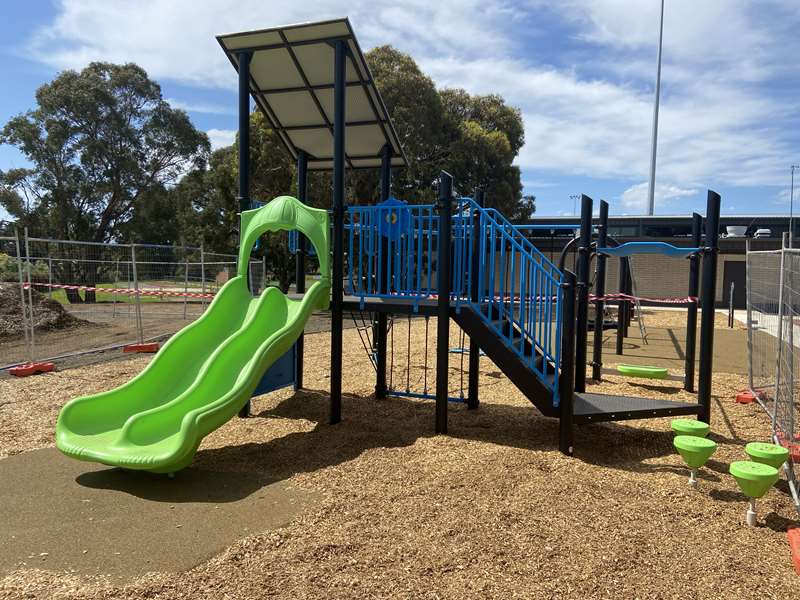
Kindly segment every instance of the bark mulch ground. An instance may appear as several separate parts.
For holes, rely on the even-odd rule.
[[[557,423],[542,417],[486,357],[481,359],[481,409],[468,412],[462,404],[451,405],[449,436],[433,436],[433,402],[372,398],[373,370],[354,329],[345,332],[344,422],[327,426],[329,335],[320,332],[306,337],[306,382],[309,392],[282,391],[254,400],[255,418],[233,420],[204,440],[194,467],[284,481],[318,499],[284,527],[242,538],[213,558],[185,572],[148,574],[121,585],[109,578],[25,567],[0,579],[0,597],[17,598],[514,598],[788,598],[800,593],[800,580],[792,568],[785,532],[798,516],[782,481],[759,504],[759,527],[744,527],[745,501],[727,471],[730,461],[745,459],[743,444],[769,436],[769,420],[757,405],[735,405],[732,394],[746,386],[744,373],[714,373],[712,437],[720,447],[703,470],[698,490],[687,487],[688,472],[673,449],[668,419],[585,426],[576,431],[576,457],[567,459],[556,450]],[[117,386],[142,368],[148,359],[139,358],[19,380],[0,380],[0,453],[8,455],[52,445],[52,429],[58,409],[69,397]],[[692,401],[675,381],[634,381],[612,376],[592,390]],[[424,378],[420,353],[412,361],[412,385]],[[459,356],[451,355],[451,392],[457,392]],[[421,325],[412,325],[412,348],[424,348]],[[746,353],[743,333],[739,352]],[[395,335],[404,335],[400,320]],[[137,519],[135,510],[122,518]]]

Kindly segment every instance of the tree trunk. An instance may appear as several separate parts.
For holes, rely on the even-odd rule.
[[[63,282],[69,284],[78,283],[76,270],[71,262],[66,261],[63,267]],[[78,290],[70,289],[66,289],[65,292],[67,299],[70,304],[79,304],[83,302],[83,300]]]

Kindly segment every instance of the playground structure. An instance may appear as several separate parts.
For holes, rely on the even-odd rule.
[[[259,208],[253,199],[242,213],[240,256],[245,261],[262,224],[288,230],[298,272],[298,295],[262,292],[234,270],[201,319],[172,338],[157,355],[57,373],[29,381],[5,379],[5,396],[26,401],[3,405],[0,447],[6,491],[2,527],[9,534],[0,570],[8,597],[33,596],[368,596],[372,595],[513,596],[523,588],[532,596],[660,596],[667,589],[736,598],[758,589],[769,596],[784,594],[792,575],[785,559],[785,528],[793,509],[777,470],[789,453],[768,445],[748,444],[746,457],[743,438],[768,440],[766,419],[753,419],[752,409],[724,401],[732,390],[744,389],[744,331],[716,331],[714,430],[696,418],[705,406],[679,387],[697,385],[696,376],[664,384],[612,376],[595,386],[589,380],[616,360],[609,315],[637,307],[639,265],[631,269],[624,289],[598,276],[596,269],[639,256],[610,257],[618,245],[603,236],[603,217],[588,211],[589,237],[576,235],[574,263],[558,269],[558,254],[522,240],[527,232],[486,207],[483,191],[448,193],[457,183],[442,173],[438,203],[417,206],[392,199],[391,168],[386,168],[384,201],[372,206],[343,206],[341,234],[341,327],[354,315],[361,329],[339,329],[343,425],[325,426],[334,414],[328,337],[326,312],[303,330],[306,309],[330,310],[334,239],[333,216],[281,195]],[[626,361],[670,359],[670,372],[679,373],[684,358],[676,342],[674,355],[654,350],[667,326],[681,337],[686,310],[698,309],[700,263],[710,254],[699,237],[686,248],[633,244],[617,252],[649,252],[697,271],[696,287],[675,311],[647,312],[651,346],[637,350],[635,330],[625,344]],[[78,463],[48,447],[53,419],[69,395],[97,393],[116,386],[120,388],[76,402],[62,414],[63,434],[97,437],[89,445],[74,437],[76,455],[125,469]],[[191,466],[171,480],[134,473],[128,469],[173,473],[188,463],[203,435],[229,418],[226,426],[204,441]],[[673,421],[675,454],[667,420],[575,428],[583,423],[675,415],[689,417]],[[372,336],[364,340],[385,400],[376,401],[357,333]],[[393,369],[406,359],[424,376],[419,393]],[[622,397],[576,391],[580,334],[586,390],[626,394]],[[450,437],[430,435],[436,406],[436,425],[450,408]],[[560,448],[575,451],[580,460],[566,459],[554,450],[556,420],[560,420]],[[249,397],[284,386],[287,391],[253,399],[253,419],[243,420]],[[305,277],[312,254],[320,261],[318,286]],[[605,355],[593,364],[596,335],[605,329]],[[298,183],[304,183],[311,155],[298,154]],[[287,135],[303,135],[305,124],[287,120]],[[425,353],[413,358],[408,340],[415,327],[415,351],[425,342]],[[306,212],[316,216],[318,226],[300,227]],[[743,543],[753,568],[740,569]],[[334,90],[309,76],[314,91]],[[252,70],[266,67],[253,51]],[[735,532],[742,519],[757,528]],[[450,380],[442,403],[441,374]],[[129,443],[113,432],[121,422]],[[345,96],[364,86],[351,80]],[[377,163],[390,162],[389,151],[381,151]],[[437,402],[408,401],[403,395]]]
[[[570,272],[559,270],[496,211],[483,209],[473,198],[455,198],[453,208],[448,207],[448,176],[444,173],[437,213],[432,205],[405,205],[393,203],[349,208],[345,230],[347,235],[345,302],[350,309],[399,313],[437,314],[439,324],[445,320],[438,301],[446,293],[450,299],[446,312],[470,338],[470,353],[473,357],[481,348],[544,414],[561,418],[563,437],[570,438],[572,423],[591,422],[687,414],[703,414],[702,402],[695,404],[585,393],[586,334],[588,328],[588,264],[590,259],[591,199],[584,195],[580,244],[577,281],[587,292],[585,300],[578,293],[575,323],[578,342],[572,342],[571,293]],[[678,248],[660,243],[643,242],[614,247],[599,246],[598,255],[618,253],[657,252],[671,256],[692,256],[695,264],[703,253],[713,262],[714,252],[696,247]],[[709,240],[716,245],[715,231],[719,207],[719,196],[709,193]],[[375,345],[378,358],[376,396],[387,395],[381,357],[387,347],[380,341]],[[476,370],[470,367],[467,403],[472,409],[479,405]],[[701,362],[701,373],[710,373],[711,339],[707,336],[701,340],[701,354],[710,358]],[[444,267],[450,272],[448,290],[439,289],[438,272]],[[604,231],[609,207],[603,202],[598,230]],[[595,344],[594,365],[601,365],[601,341]],[[604,281],[604,260],[599,259],[597,281]],[[572,409],[571,419],[559,412],[561,403]],[[443,352],[437,343],[438,364],[447,365]],[[450,213],[451,227],[442,226],[444,211]],[[685,361],[694,366],[694,342]],[[621,293],[612,297],[624,303],[633,298]],[[702,375],[700,384],[705,395],[711,392]],[[684,382],[687,390],[694,390],[692,375]],[[382,231],[381,223],[393,223],[391,232]],[[437,421],[437,431],[446,430],[446,422]],[[696,329],[696,321],[689,320],[690,336]],[[437,369],[437,383],[448,369]],[[713,328],[713,309],[705,312]],[[682,302],[696,306],[696,296]],[[595,310],[598,320],[603,311],[602,305]],[[451,250],[440,254],[440,243]],[[692,280],[697,281],[697,269],[692,268]],[[601,295],[593,301],[601,304],[606,298]],[[564,444],[561,451],[570,452],[570,444]],[[438,407],[446,402],[436,395]],[[439,408],[438,415],[446,415],[446,409]],[[375,339],[381,339],[380,328]]]
[[[685,390],[691,392],[695,391],[695,369],[698,304],[699,300],[701,255],[706,252],[717,252],[701,247],[703,232],[703,218],[697,213],[692,214],[692,247],[679,247],[663,242],[645,242],[637,241],[620,243],[607,235],[608,225],[608,204],[601,201],[600,205],[597,230],[597,241],[589,247],[596,262],[594,285],[594,301],[595,313],[592,362],[592,379],[600,380],[603,372],[602,359],[602,316],[606,298],[617,299],[616,345],[615,353],[620,356],[624,353],[623,348],[632,314],[632,305],[636,305],[642,342],[647,344],[647,335],[644,326],[642,304],[653,305],[685,306],[687,310],[683,376],[670,376],[666,368],[655,366],[618,365],[616,371],[620,374],[634,377],[660,379],[675,379],[681,381]],[[689,259],[687,296],[683,298],[642,298],[637,295],[634,272],[630,262],[636,255],[657,254],[673,259]],[[619,261],[619,290],[617,294],[605,296],[607,257],[616,257]],[[719,212],[709,193],[708,213],[718,224],[710,224],[718,229]],[[701,354],[711,355],[708,360],[713,359],[713,341],[707,334],[704,346],[701,342]],[[582,219],[591,222],[591,204],[582,206]],[[714,249],[718,240],[714,237]],[[716,273],[716,261],[714,261],[714,273]],[[712,325],[708,326],[713,331],[713,316]]]
[[[454,321],[469,339],[467,406],[473,410],[479,407],[478,362],[482,350],[544,415],[559,419],[559,448],[565,455],[573,454],[575,424],[694,414],[708,424],[720,197],[709,190],[704,247],[680,248],[650,241],[607,246],[607,204],[602,202],[596,281],[601,292],[606,256],[644,253],[704,257],[698,403],[586,393],[586,369],[593,200],[584,194],[575,274],[557,267],[497,210],[484,207],[480,192],[474,198],[455,195],[452,175],[440,172],[437,204],[410,205],[391,199],[391,168],[405,166],[405,155],[349,24],[342,20],[219,36],[219,42],[239,74],[239,205],[242,217],[238,275],[227,283],[204,316],[174,337],[141,375],[115,391],[70,402],[61,413],[57,430],[60,449],[73,457],[171,474],[189,463],[203,436],[237,413],[248,416],[250,395],[286,385],[303,386],[303,326],[312,309],[331,306],[330,424],[342,419],[342,335],[345,310],[375,313],[376,398],[386,397],[387,324],[394,314],[436,316],[435,432],[447,434],[450,321]],[[249,122],[251,95],[298,164],[298,200],[282,196],[256,210],[250,195]],[[248,256],[261,233],[274,230],[297,230],[297,301],[271,287],[256,299],[247,285]],[[345,168],[380,168],[380,205],[345,207]],[[333,170],[332,229],[329,233],[326,213],[304,207],[308,170]],[[311,240],[319,260],[322,279],[305,292],[305,239]],[[108,395],[118,397],[113,414],[97,419],[98,403]],[[596,304],[596,334],[603,331],[602,304]],[[272,369],[290,363],[279,382]],[[622,306],[634,298],[622,293],[616,297]],[[178,378],[168,373],[176,367],[186,373]],[[594,364],[602,364],[596,343]],[[594,303],[608,299],[599,293]]]

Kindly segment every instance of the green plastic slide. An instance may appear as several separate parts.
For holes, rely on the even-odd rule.
[[[309,208],[294,198],[282,195],[263,207],[242,213],[238,274],[225,284],[202,316],[172,337],[140,374],[116,389],[72,400],[60,412],[56,427],[56,445],[63,453],[74,458],[127,468],[163,473],[175,472],[189,465],[202,439],[236,415],[248,400],[265,371],[296,342],[313,310],[328,309],[330,294],[329,247],[329,227],[327,211]],[[253,297],[246,284],[250,250],[262,233],[278,230],[297,230],[306,235],[315,247],[320,263],[321,279],[313,284],[301,300],[291,300],[276,288],[269,287],[258,297]]]

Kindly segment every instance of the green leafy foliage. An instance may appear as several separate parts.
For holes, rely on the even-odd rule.
[[[153,213],[157,194],[164,195],[164,187],[173,183],[186,171],[203,165],[209,149],[208,137],[193,126],[185,112],[172,108],[162,97],[160,87],[137,65],[94,62],[81,71],[66,70],[36,91],[37,107],[8,121],[0,134],[0,142],[16,146],[35,167],[31,169],[16,169],[0,174],[0,204],[14,217],[37,235],[80,240],[105,241],[118,237],[126,224],[130,235],[142,233],[148,229],[131,225],[137,210]]]
[[[164,102],[160,89],[139,66],[92,63],[81,71],[65,71],[37,91],[37,108],[10,119],[0,134],[0,141],[14,145],[35,165],[33,169],[15,169],[0,173],[0,203],[16,221],[36,235],[70,239],[202,245],[217,252],[235,252],[237,244],[238,153],[236,144],[210,153],[207,136],[193,127],[187,115]],[[519,168],[512,164],[525,141],[521,112],[496,95],[474,96],[461,89],[439,89],[410,56],[386,45],[368,52],[368,62],[409,161],[408,168],[393,170],[393,194],[412,203],[433,202],[436,196],[434,184],[441,168],[454,174],[458,193],[471,195],[479,186],[486,191],[487,206],[497,207],[513,219],[527,219],[535,209],[535,197],[522,197]],[[251,197],[265,202],[285,193],[297,195],[295,165],[260,111],[251,115]],[[261,251],[267,263],[268,275],[286,289],[295,274],[283,235],[272,235],[265,237]],[[369,203],[378,200],[378,172],[374,170],[347,172],[347,203]],[[307,204],[324,207],[330,205],[331,179],[329,173],[310,173]],[[88,272],[85,283],[97,278]]]
[[[12,281],[19,282],[19,265],[20,261],[16,258],[4,253],[0,252],[0,281],[7,282]],[[42,261],[35,261],[30,265],[31,269],[31,278],[36,279],[47,278],[48,274],[48,266],[46,262]],[[22,264],[23,272],[23,278],[27,278],[28,261],[23,260]]]

